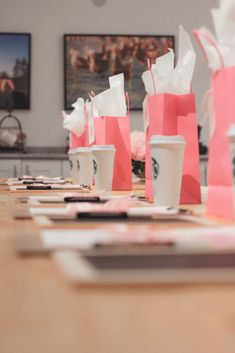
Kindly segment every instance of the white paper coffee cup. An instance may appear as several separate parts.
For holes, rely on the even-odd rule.
[[[68,151],[69,160],[70,166],[71,177],[73,184],[77,184],[79,183],[78,178],[78,172],[77,163],[76,150],[74,149],[72,149]]]
[[[114,145],[95,145],[92,147],[93,159],[94,172],[95,182],[95,189],[98,190],[103,190],[111,191],[112,189],[113,174],[114,166],[114,158],[116,149],[115,149]]]
[[[170,206],[175,207],[179,205],[180,199],[184,153],[185,144],[185,140],[183,136],[175,135],[177,136],[168,136],[154,135],[150,140],[149,145],[150,143],[152,166],[153,180],[154,202],[157,206]]]
[[[78,184],[82,185],[91,186],[92,186],[93,182],[93,174],[94,176],[93,170],[92,153],[92,149],[89,147],[80,147],[76,149],[77,168],[78,172]]]

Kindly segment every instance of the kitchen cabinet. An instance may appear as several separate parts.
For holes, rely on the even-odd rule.
[[[71,177],[71,173],[70,166],[68,158],[67,160],[62,160],[62,177],[66,178],[70,178]]]
[[[0,178],[15,178],[20,176],[21,174],[21,161],[18,159],[0,159]]]
[[[25,174],[34,176],[41,175],[45,175],[50,177],[61,176],[67,178],[71,176],[70,171],[69,161],[67,157],[68,156],[64,157],[52,159],[34,157],[30,158],[25,157],[23,158],[0,158],[0,178],[7,178],[18,177]],[[200,167],[201,185],[206,186],[207,184],[207,156],[201,156],[200,161]]]
[[[37,176],[42,175],[53,177],[61,176],[62,174],[61,161],[59,160],[39,160],[41,159],[29,160],[26,159],[22,160],[22,166],[21,171],[22,169],[22,175],[26,174],[27,175]]]

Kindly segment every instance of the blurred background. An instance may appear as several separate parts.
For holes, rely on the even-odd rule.
[[[64,107],[64,74],[63,35],[67,33],[82,34],[109,34],[156,35],[174,35],[176,40],[176,55],[177,51],[179,24],[182,24],[189,33],[204,24],[213,30],[212,22],[209,10],[217,5],[217,0],[208,0],[201,2],[193,0],[167,0],[163,1],[151,0],[138,1],[134,0],[51,0],[47,1],[27,0],[1,0],[0,23],[0,32],[30,32],[32,36],[31,61],[31,109],[17,112],[27,137],[27,145],[32,146],[64,146],[66,142],[66,133],[62,126],[61,111]],[[193,83],[193,88],[197,96],[198,120],[202,118],[200,113],[201,101],[205,92],[209,87],[209,70],[193,38],[196,51],[198,55]],[[131,115],[131,130],[143,130],[142,112],[132,110]],[[207,125],[202,131],[202,141],[207,144]],[[0,111],[0,115],[4,116],[4,111]]]

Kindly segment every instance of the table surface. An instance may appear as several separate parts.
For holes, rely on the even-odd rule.
[[[20,194],[7,192],[1,185],[0,196],[0,353],[114,353],[118,352],[137,353],[199,353],[235,353],[235,285],[231,284],[215,285],[160,285],[124,287],[77,287],[68,282],[50,257],[18,257],[15,250],[15,242],[20,231],[38,231],[38,226],[31,220],[13,220],[11,213]]]

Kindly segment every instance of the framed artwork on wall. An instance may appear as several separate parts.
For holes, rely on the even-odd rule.
[[[174,36],[169,35],[98,35],[64,34],[64,106],[66,110],[71,110],[71,104],[75,102],[78,97],[88,98],[88,92],[91,90],[97,94],[108,88],[108,77],[123,72],[125,77],[125,89],[129,92],[131,109],[136,110],[142,109],[142,104],[145,94],[141,76],[146,69],[147,57],[153,63],[156,58],[168,52],[168,48],[174,48]]]
[[[0,109],[11,109],[9,110],[18,109],[30,109],[30,83],[31,49],[31,35],[28,33],[0,33]]]

